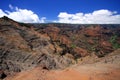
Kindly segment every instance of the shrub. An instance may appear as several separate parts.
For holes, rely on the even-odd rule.
[[[111,35],[110,41],[114,49],[116,49],[120,48],[120,44],[117,43],[117,40],[118,36],[117,35],[113,35],[112,37]]]
[[[75,44],[71,44],[71,48],[76,48],[76,45]]]

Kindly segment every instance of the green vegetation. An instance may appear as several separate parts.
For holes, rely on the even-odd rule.
[[[95,51],[97,49],[94,47],[95,46],[91,47],[91,51]]]
[[[76,48],[76,45],[75,44],[71,44],[71,48],[74,48],[72,49]]]
[[[120,48],[120,44],[117,43],[117,40],[118,36],[117,35],[113,35],[112,37],[111,35],[110,42],[111,42],[114,49],[116,49]]]

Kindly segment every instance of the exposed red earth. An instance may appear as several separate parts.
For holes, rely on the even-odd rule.
[[[83,24],[60,24],[56,23],[56,24],[51,23],[47,24],[34,24],[28,23],[26,24],[17,22],[4,16],[4,17],[0,18],[0,79],[3,80],[120,80],[120,48],[120,25],[118,24],[100,24]]]

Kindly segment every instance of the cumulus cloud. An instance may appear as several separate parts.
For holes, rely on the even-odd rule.
[[[0,17],[6,16],[6,14],[1,8],[0,11]]]
[[[58,20],[53,22],[67,23],[71,23],[86,24],[120,24],[120,14],[119,14],[115,11],[111,11],[103,9],[102,10],[98,10],[94,11],[91,13],[85,13],[79,12],[81,13],[70,14],[66,12],[60,12],[58,16]]]
[[[9,3],[9,7],[11,10],[15,8],[10,4]]]
[[[21,9],[17,7],[13,7],[10,3],[9,7],[11,10],[15,10],[11,12],[12,11],[2,11],[4,10],[0,9],[0,17],[5,16],[9,17],[10,18],[19,22],[30,23],[44,23],[46,18],[44,17],[39,18],[37,14],[36,15],[33,11],[26,9]]]

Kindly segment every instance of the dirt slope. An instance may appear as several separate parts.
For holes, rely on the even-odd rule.
[[[120,80],[120,56],[119,52],[120,54],[120,49],[118,50],[117,50],[109,55],[108,54],[104,59],[98,61],[98,62],[93,63],[89,64],[82,64],[84,65],[78,64],[74,65],[63,70],[49,70],[51,71],[41,69],[40,67],[34,68],[33,70],[25,71],[21,72],[17,74],[13,77],[9,77],[5,80]],[[104,62],[104,60],[105,58],[106,62]]]
[[[55,70],[49,71],[43,70],[39,68],[36,68],[32,70],[28,71],[24,71],[19,73],[15,76],[10,78],[9,77],[6,79],[4,80],[119,80],[120,78],[120,67],[117,66],[119,65],[109,64],[95,64],[97,65],[86,64],[88,65],[76,66],[72,68],[70,68],[63,70]]]

